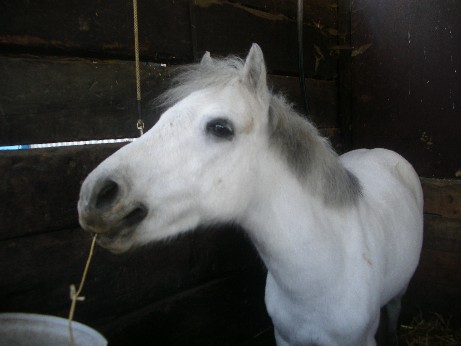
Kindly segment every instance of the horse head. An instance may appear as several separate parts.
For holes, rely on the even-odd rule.
[[[261,167],[258,158],[264,146],[263,134],[268,123],[269,92],[266,81],[266,71],[263,55],[259,46],[254,44],[244,62],[237,58],[218,60],[212,59],[207,51],[199,64],[192,65],[176,79],[176,85],[164,94],[161,101],[169,106],[155,126],[134,142],[122,148],[104,161],[87,177],[82,186],[78,206],[80,224],[84,230],[98,234],[99,244],[114,252],[123,252],[134,246],[174,236],[203,224],[237,221],[251,204],[252,190],[257,184],[258,171]]]

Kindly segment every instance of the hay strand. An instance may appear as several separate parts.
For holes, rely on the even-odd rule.
[[[410,324],[404,324],[400,326],[399,345],[418,346],[454,346],[461,345],[461,337],[460,330],[456,330],[451,326],[450,319],[447,319],[437,313],[433,313],[426,319],[420,314],[414,318]]]
[[[75,284],[70,285],[70,293],[71,305],[69,313],[68,322],[69,336],[69,340],[70,346],[75,346],[75,343],[72,326],[72,322],[74,317],[76,305],[77,301],[84,301],[85,297],[81,296],[80,295],[83,289],[90,264],[93,256],[95,244],[97,237],[97,233],[93,237],[91,245],[90,250],[78,289],[76,290]]]

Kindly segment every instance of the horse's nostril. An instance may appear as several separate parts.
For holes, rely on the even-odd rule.
[[[105,181],[102,187],[97,195],[95,203],[95,206],[97,209],[101,209],[112,205],[115,200],[117,196],[119,191],[119,187],[117,183],[111,180],[106,180],[108,181]]]
[[[146,208],[145,207],[141,205],[133,210],[128,214],[124,217],[125,225],[126,226],[133,226],[138,224],[146,217],[148,212]]]

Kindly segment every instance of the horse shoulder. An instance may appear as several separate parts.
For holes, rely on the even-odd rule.
[[[414,271],[418,261],[422,242],[423,222],[422,210],[423,202],[422,190],[419,178],[411,165],[400,155],[392,151],[384,149],[362,149],[344,154],[340,159],[346,168],[352,171],[360,182],[363,189],[363,202],[360,208],[360,218],[365,226],[369,253],[380,269],[378,270],[383,276],[382,304],[386,302],[405,287]]]

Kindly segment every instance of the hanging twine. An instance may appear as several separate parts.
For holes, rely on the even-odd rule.
[[[139,42],[138,19],[138,13],[137,0],[133,0],[133,10],[134,32],[134,37],[135,59],[136,85],[137,98],[137,107],[138,113],[137,128],[140,132],[140,136],[144,135],[143,134],[144,128],[144,123],[142,115],[141,100],[141,89],[140,74],[139,51]]]
[[[91,261],[93,256],[95,245],[97,237],[97,233],[93,237],[88,257],[82,276],[79,286],[77,290],[74,284],[70,285],[70,297],[71,301],[72,301],[68,319],[69,339],[70,346],[75,346],[75,342],[73,333],[72,324],[74,316],[77,301],[84,301],[86,297],[80,296],[83,288]]]

